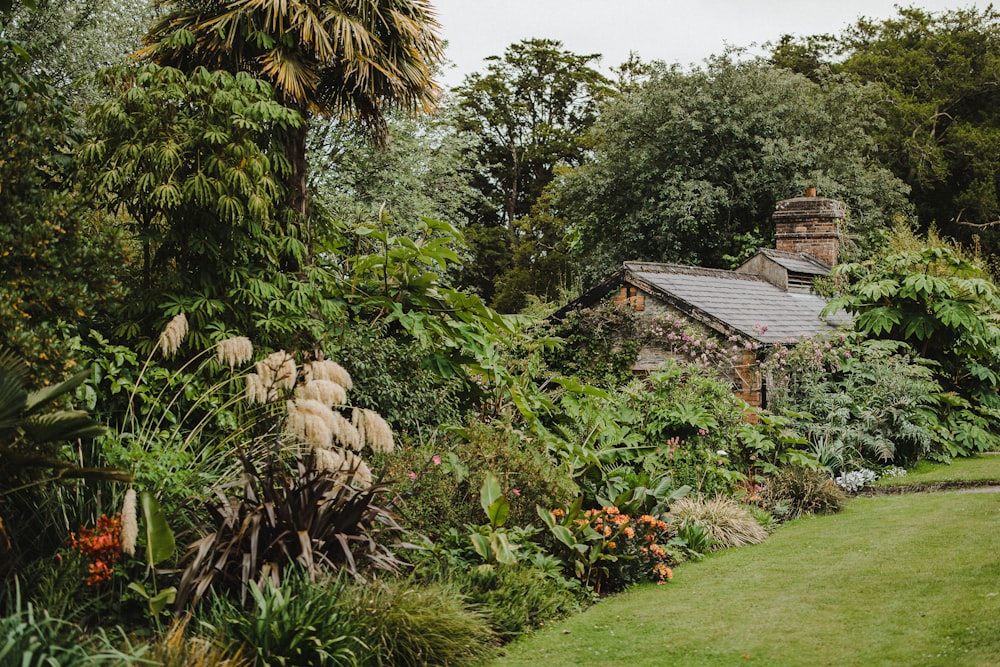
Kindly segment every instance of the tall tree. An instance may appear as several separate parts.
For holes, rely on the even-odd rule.
[[[486,72],[470,75],[454,93],[459,128],[478,137],[477,157],[482,168],[473,185],[484,195],[483,206],[472,212],[468,234],[478,258],[466,279],[488,297],[492,295],[504,273],[510,269],[515,247],[525,235],[532,236],[518,221],[529,213],[545,187],[552,181],[557,165],[579,166],[587,152],[586,133],[597,117],[599,102],[610,93],[609,82],[591,66],[600,58],[597,54],[579,55],[563,49],[561,42],[547,39],[529,39],[510,45],[502,56],[491,57]]]
[[[212,0],[156,0],[163,15],[151,26],[142,55],[188,72],[198,66],[235,72],[246,71],[273,83],[282,103],[298,110],[307,120],[312,114],[357,119],[377,137],[385,137],[385,114],[391,109],[430,110],[436,106],[440,91],[432,76],[443,50],[434,13],[428,0],[240,0],[222,3]],[[289,178],[292,209],[302,216],[308,216],[306,146],[307,122],[287,135],[286,152],[293,168]]]
[[[705,69],[686,72],[675,66],[658,65],[643,84],[631,87],[607,105],[595,129],[594,158],[557,183],[556,210],[574,223],[592,280],[628,260],[674,261],[724,268],[751,243],[765,242],[772,233],[770,218],[776,201],[801,194],[808,186],[817,186],[822,195],[842,199],[850,205],[850,232],[870,238],[907,211],[904,185],[874,161],[871,131],[878,127],[878,118],[870,111],[874,90],[834,79],[820,85],[803,76],[775,68],[762,61],[740,61],[723,56],[711,60]]]
[[[774,62],[806,71],[824,67],[850,74],[883,90],[874,107],[887,123],[877,134],[880,160],[911,187],[911,197],[923,227],[934,225],[951,236],[967,240],[975,233],[983,233],[984,247],[993,253],[1000,248],[1000,162],[996,148],[1000,135],[1000,13],[991,6],[982,9],[971,8],[932,13],[916,8],[900,8],[897,16],[881,21],[863,19],[834,39],[827,36],[783,40],[774,51]]]

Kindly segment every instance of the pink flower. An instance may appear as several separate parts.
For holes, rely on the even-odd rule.
[[[407,477],[412,481],[416,481],[417,477],[416,473],[412,471],[408,471],[407,473]]]
[[[441,458],[437,455],[433,455],[435,456],[432,456],[431,460],[435,466],[440,465],[442,461],[441,462]]]
[[[512,492],[514,496],[518,496],[518,498],[521,494],[520,490],[516,489],[512,489]]]

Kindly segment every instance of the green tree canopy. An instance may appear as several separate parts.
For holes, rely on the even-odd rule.
[[[992,251],[1000,245],[1000,230],[992,226],[1000,217],[1000,161],[996,149],[1000,134],[1000,14],[990,5],[984,9],[969,8],[933,13],[915,8],[900,8],[897,16],[883,21],[861,20],[838,37],[811,37],[799,40],[787,38],[775,49],[774,62],[810,73],[826,66],[878,86],[882,92],[874,108],[887,122],[877,134],[880,161],[911,186],[911,197],[923,227],[936,224],[943,232],[966,241],[975,233],[983,233],[986,247]]]
[[[99,326],[122,293],[118,256],[121,248],[111,226],[93,216],[77,187],[73,151],[79,139],[79,116],[46,76],[36,73],[23,47],[0,39],[0,347],[14,350],[34,366],[43,381],[63,375],[73,361],[64,357],[60,344],[64,327]]]
[[[468,235],[476,259],[463,278],[466,283],[474,286],[487,298],[502,286],[520,241],[538,236],[533,224],[518,224],[531,210],[544,188],[553,180],[557,165],[579,166],[587,155],[586,132],[597,118],[599,101],[610,93],[609,82],[591,66],[599,55],[578,55],[564,49],[561,42],[545,39],[531,39],[510,45],[502,56],[491,57],[486,72],[470,75],[454,93],[458,127],[478,139],[475,154],[481,167],[472,184],[483,195],[481,206],[471,211]],[[503,305],[509,310],[519,306],[512,301]],[[531,269],[523,265],[518,271]]]
[[[850,209],[849,232],[868,240],[896,217],[907,214],[906,186],[874,161],[871,132],[879,127],[879,119],[870,110],[876,90],[837,79],[818,84],[799,74],[772,67],[761,60],[737,61],[727,56],[711,59],[705,68],[689,72],[661,64],[651,68],[645,83],[635,84],[607,104],[594,130],[594,158],[557,183],[556,206],[562,217],[573,221],[584,260],[592,279],[609,272],[624,260],[683,262],[720,267],[742,251],[741,242],[765,240],[772,234],[770,219],[777,201],[802,194],[808,186],[817,186],[821,195],[846,201]]]
[[[315,295],[316,282],[304,276],[306,251],[301,228],[284,214],[283,178],[291,169],[282,149],[284,134],[304,122],[297,112],[274,101],[271,85],[244,72],[235,74],[198,68],[188,76],[177,69],[150,64],[115,68],[102,75],[111,98],[92,107],[88,117],[91,135],[79,150],[82,167],[90,173],[105,210],[121,216],[139,249],[132,265],[134,276],[132,305],[124,333],[151,335],[165,316],[184,311],[192,322],[192,332],[202,336],[213,329],[253,335],[260,344],[275,344],[288,334],[315,329],[323,315],[332,315]]]

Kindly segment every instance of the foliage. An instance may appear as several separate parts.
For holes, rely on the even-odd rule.
[[[93,172],[93,181],[106,211],[126,213],[125,222],[140,255],[127,260],[135,264],[131,306],[118,331],[128,336],[149,335],[165,315],[188,314],[197,346],[207,347],[210,335],[236,330],[253,336],[260,344],[280,345],[301,331],[315,340],[322,338],[321,320],[334,320],[342,311],[330,301],[323,274],[306,269],[306,234],[285,218],[283,180],[291,169],[282,149],[282,136],[304,122],[298,113],[275,103],[270,85],[243,72],[235,75],[199,69],[187,75],[178,70],[149,64],[114,68],[102,73],[102,83],[112,98],[93,106],[88,115],[92,137],[79,148],[81,167]]]
[[[503,55],[489,58],[486,72],[471,74],[455,91],[456,121],[459,130],[478,138],[474,151],[481,167],[472,184],[484,196],[480,207],[470,213],[470,241],[476,258],[462,278],[465,284],[473,286],[503,312],[514,312],[524,306],[524,293],[517,293],[513,282],[538,296],[553,297],[559,284],[556,280],[569,272],[563,222],[529,214],[545,187],[553,180],[557,164],[579,165],[586,155],[585,133],[596,119],[599,101],[609,94],[608,81],[590,65],[599,56],[575,54],[564,49],[561,42],[545,39],[528,39],[508,46]],[[547,261],[546,252],[562,259],[554,266]]]
[[[821,84],[757,60],[739,60],[730,55],[710,59],[705,70],[684,71],[678,66],[654,65],[643,82],[609,102],[594,130],[594,158],[557,183],[556,213],[574,221],[589,280],[601,279],[627,260],[671,261],[707,266],[725,266],[725,257],[740,254],[739,238],[758,229],[766,239],[772,233],[770,218],[776,203],[815,185],[823,195],[846,201],[851,214],[847,231],[869,242],[898,215],[906,215],[905,186],[872,158],[875,131],[881,122],[871,110],[877,90],[834,79]]]
[[[355,116],[378,131],[384,131],[384,115],[394,106],[407,110],[430,109],[435,105],[438,89],[431,78],[443,49],[432,7],[422,0],[366,0],[357,4],[332,0],[296,0],[294,6],[262,0],[236,5],[218,5],[198,0],[157,0],[159,15],[146,36],[147,47],[139,54],[190,72],[199,66],[232,72],[248,71],[261,78],[270,79],[286,105],[335,117]]]
[[[640,324],[634,310],[602,301],[597,307],[571,311],[558,321],[549,325],[550,333],[562,340],[563,344],[544,353],[545,362],[555,371],[564,375],[574,377],[582,382],[606,389],[615,388],[633,379],[632,367],[638,353]]]
[[[381,323],[368,327],[359,326],[348,331],[329,346],[336,349],[334,355],[345,368],[349,369],[356,385],[351,398],[356,405],[375,410],[400,432],[408,432],[419,436],[442,425],[462,422],[464,409],[471,402],[466,381],[458,374],[448,376],[435,370],[428,361],[437,357],[439,347],[419,343],[392,332],[387,324]]]
[[[992,150],[1000,124],[995,78],[1000,61],[1000,14],[993,6],[956,8],[938,13],[901,5],[896,16],[880,21],[861,19],[838,38],[835,68],[878,86],[883,92],[874,110],[887,121],[884,129],[878,133],[880,161],[911,186],[911,196],[924,230],[935,223],[950,236],[970,241],[974,234],[982,234],[986,252],[996,252],[998,237],[993,224],[1000,216],[1000,163]]]
[[[121,253],[121,241],[114,232],[88,211],[87,202],[76,189],[73,152],[79,139],[78,116],[48,78],[36,70],[19,44],[0,38],[0,218],[5,222],[0,228],[0,347],[15,350],[36,368],[39,380],[49,381],[68,372],[75,363],[62,344],[65,330],[86,322],[88,326],[101,325],[122,296],[117,256]]]
[[[461,526],[480,514],[478,493],[486,473],[491,472],[496,476],[510,505],[509,524],[513,526],[529,525],[535,521],[534,505],[559,506],[569,503],[577,494],[577,489],[564,466],[553,465],[535,438],[500,422],[485,424],[473,422],[465,429],[450,432],[421,445],[404,448],[386,461],[385,478],[397,482],[394,506],[405,526],[435,539],[445,536],[451,528]]]
[[[233,651],[228,649],[221,638],[212,639],[188,634],[191,617],[187,616],[174,620],[167,629],[150,648],[149,658],[162,667],[242,667],[249,664],[239,649]]]
[[[992,427],[993,411],[999,407],[1000,370],[997,366],[997,351],[1000,347],[1000,329],[995,322],[1000,303],[995,286],[984,271],[965,258],[952,246],[942,243],[930,243],[920,249],[894,252],[864,262],[841,265],[835,273],[841,280],[841,294],[827,305],[830,311],[844,309],[855,315],[855,328],[868,336],[905,342],[918,354],[934,363],[934,376],[946,393],[938,395],[931,424],[940,456],[948,457],[997,447],[997,434]]]
[[[242,644],[241,654],[253,659],[255,665],[357,665],[364,646],[359,643],[357,635],[363,630],[351,610],[340,601],[346,585],[342,579],[330,579],[315,583],[306,572],[296,571],[287,574],[280,586],[268,577],[260,583],[250,582],[250,588],[253,604],[250,609],[243,609],[229,598],[215,597],[207,615],[220,638]]]
[[[300,564],[312,578],[324,569],[341,569],[358,577],[366,566],[394,571],[400,564],[389,549],[377,541],[378,534],[398,527],[390,514],[376,503],[378,496],[386,491],[384,486],[375,485],[358,492],[348,484],[354,472],[328,471],[318,467],[313,454],[298,457],[292,469],[273,464],[260,470],[248,459],[243,459],[244,473],[241,498],[220,497],[220,503],[210,509],[214,522],[207,534],[191,544],[184,558],[184,569],[178,588],[176,608],[196,603],[210,590],[221,596],[228,593],[245,604],[247,591],[257,587],[256,597],[266,581],[280,581],[287,567]]]
[[[0,633],[5,639],[0,649],[0,665],[57,665],[71,667],[100,664],[119,665],[141,664],[142,648],[132,646],[123,635],[125,650],[119,650],[104,630],[88,635],[77,626],[66,621],[35,610],[30,603],[22,606],[18,589],[12,612],[0,618]]]
[[[22,5],[8,17],[4,17],[4,32],[8,37],[21,43],[29,55],[33,66],[38,71],[43,71],[53,78],[54,85],[80,109],[86,103],[93,103],[98,97],[96,90],[88,78],[98,69],[122,62],[141,45],[141,37],[152,14],[152,2],[147,0],[42,0],[34,7],[28,8]]]
[[[791,348],[782,347],[774,350],[764,367],[768,376],[769,406],[774,411],[792,413],[795,426],[807,436],[812,450],[820,462],[834,473],[870,462],[883,464],[889,461],[910,464],[930,451],[934,436],[928,416],[936,405],[935,398],[941,391],[930,368],[899,349],[898,344],[875,341],[863,341],[853,335],[808,339]]]
[[[340,234],[342,228],[353,229],[363,226],[378,226],[385,219],[392,235],[407,236],[417,235],[422,218],[442,220],[458,228],[464,227],[466,209],[473,207],[479,196],[469,182],[475,165],[470,150],[473,138],[459,134],[452,115],[443,110],[432,115],[412,117],[397,113],[387,117],[388,140],[385,146],[373,145],[357,127],[334,120],[324,123],[314,122],[310,132],[307,156],[310,162],[310,187],[317,216],[316,234]],[[350,252],[357,254],[373,251],[364,247],[366,239],[355,235]],[[327,227],[323,222],[327,217],[333,222]]]
[[[465,605],[459,595],[449,588],[432,584],[417,584],[411,580],[400,579],[391,581],[376,580],[366,585],[348,587],[339,599],[342,609],[350,610],[352,622],[360,628],[356,632],[357,639],[365,648],[359,651],[359,665],[377,667],[396,665],[417,667],[424,665],[479,665],[493,656],[495,639],[484,616]]]
[[[528,563],[519,563],[511,566],[474,567],[457,570],[448,575],[448,582],[459,590],[470,605],[486,614],[494,631],[505,643],[560,618],[581,610],[586,603],[580,599],[586,596],[568,580]]]
[[[807,514],[818,513],[822,514],[839,512],[846,502],[846,495],[825,472],[798,467],[786,467],[768,479],[763,488],[764,501],[771,511],[785,519],[792,520]]]
[[[757,521],[750,512],[731,498],[720,496],[709,498],[694,496],[688,496],[671,504],[668,522],[680,533],[681,529],[688,524],[694,524],[703,527],[713,541],[713,549],[730,548],[759,543],[767,538],[768,533]]]
[[[568,572],[599,594],[619,591],[635,583],[653,581],[659,584],[667,583],[673,575],[670,565],[678,564],[683,557],[679,547],[684,543],[674,539],[674,533],[664,521],[647,514],[636,518],[621,513],[617,507],[605,507],[583,511],[579,500],[568,509],[548,510],[538,507],[538,513],[554,539],[554,545]]]

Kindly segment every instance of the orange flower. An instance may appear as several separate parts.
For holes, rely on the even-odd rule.
[[[617,546],[615,542],[614,541],[610,541],[607,543],[607,547],[610,549],[615,549]]]
[[[626,527],[624,530],[624,534],[625,534],[627,538],[633,538],[635,534],[633,529],[630,527]]]
[[[551,510],[551,514],[556,518],[560,518],[564,516],[565,514],[564,510],[560,509],[561,508],[557,508],[553,510]]]

